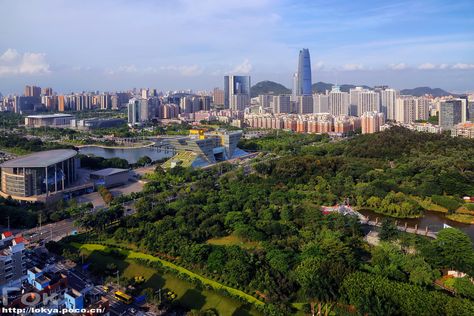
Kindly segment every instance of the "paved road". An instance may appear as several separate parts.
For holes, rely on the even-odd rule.
[[[40,228],[38,227],[29,230],[23,231],[23,236],[30,242],[36,242],[42,239],[46,242],[51,240],[58,241],[63,238],[71,234],[79,228],[75,227],[72,219],[67,219],[58,222],[45,225]]]

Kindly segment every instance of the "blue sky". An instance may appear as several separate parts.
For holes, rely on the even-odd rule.
[[[59,92],[90,90],[112,91],[138,87],[155,87],[161,90],[178,89],[208,89],[223,85],[223,76],[229,73],[250,74],[254,83],[263,80],[274,80],[289,87],[296,65],[299,48],[310,48],[314,81],[375,85],[387,84],[399,89],[420,86],[440,87],[455,92],[474,91],[474,0],[353,1],[222,0],[80,0],[60,0],[24,1],[0,0],[0,92],[4,94],[22,91],[24,84],[35,84],[52,87]]]

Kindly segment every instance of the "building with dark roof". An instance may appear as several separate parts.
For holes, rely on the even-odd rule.
[[[0,195],[4,197],[10,196],[14,199],[29,201],[37,201],[46,200],[49,196],[60,192],[73,185],[77,178],[77,170],[79,163],[76,150],[68,149],[55,150],[39,152],[17,158],[6,162],[0,165],[1,171],[1,178]]]
[[[129,169],[109,168],[100,170],[90,173],[90,178],[94,183],[95,186],[104,186],[108,188],[124,184],[128,182],[129,178]]]

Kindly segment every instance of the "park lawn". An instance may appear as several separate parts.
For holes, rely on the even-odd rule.
[[[448,211],[448,209],[432,202],[431,199],[423,199],[419,197],[415,196],[410,196],[415,200],[416,200],[423,209],[431,211],[447,213]]]
[[[174,275],[169,273],[158,273],[152,268],[144,266],[135,262],[135,259],[146,259],[152,261],[159,261],[165,266],[169,267],[183,273],[199,279],[205,284],[209,284],[215,288],[224,288],[228,291],[240,296],[244,296],[247,300],[259,304],[264,304],[251,296],[241,291],[222,285],[219,283],[196,274],[188,270],[166,261],[150,255],[134,251],[122,250],[122,253],[127,255],[126,259],[122,260],[103,254],[109,247],[97,244],[82,244],[73,242],[69,245],[81,250],[81,253],[88,255],[87,259],[93,263],[96,262],[102,266],[105,266],[110,263],[115,263],[123,276],[129,278],[141,275],[145,278],[145,287],[152,287],[156,289],[163,288],[168,288],[175,292],[178,296],[178,300],[189,308],[203,310],[211,308],[215,308],[219,311],[219,315],[239,315],[243,316],[250,315],[261,315],[253,306],[248,306],[236,300],[219,294],[214,291],[196,289],[195,286],[178,278]]]
[[[474,224],[474,215],[462,214],[455,213],[455,214],[446,215],[446,219],[447,218],[454,221],[469,224]]]
[[[214,238],[207,240],[207,243],[213,245],[228,246],[237,245],[243,248],[248,249],[253,249],[260,248],[260,244],[259,242],[255,242],[245,241],[239,237],[233,234],[230,235],[218,238]]]

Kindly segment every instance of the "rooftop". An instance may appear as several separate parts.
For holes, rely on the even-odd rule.
[[[108,176],[129,171],[128,169],[112,168],[105,168],[107,169],[102,169],[97,171],[91,172],[91,175],[104,176]]]
[[[13,168],[17,167],[24,168],[31,168],[46,167],[63,161],[73,157],[77,155],[77,151],[70,149],[59,149],[57,150],[43,151],[20,157],[19,158],[10,160],[0,165],[1,168]]]
[[[51,118],[68,117],[72,117],[72,115],[71,114],[67,114],[55,113],[57,114],[53,114],[35,115],[30,115],[26,117],[29,118],[33,118],[42,119]]]

